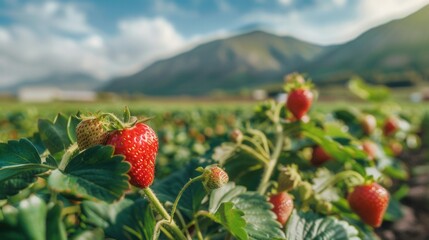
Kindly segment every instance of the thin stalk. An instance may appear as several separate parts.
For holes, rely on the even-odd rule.
[[[364,177],[363,177],[358,173],[354,171],[350,170],[349,170],[347,171],[346,171],[339,173],[333,177],[315,191],[317,194],[321,193],[325,190],[330,186],[332,186],[339,182],[343,180],[352,178],[353,177],[356,179],[358,184],[363,184],[365,181]]]
[[[187,238],[190,239],[192,239],[191,235],[188,230],[188,228],[186,224],[185,220],[183,216],[180,212],[179,210],[177,213],[177,216],[181,224],[182,225]]]
[[[166,210],[162,205],[159,200],[155,195],[152,190],[148,187],[149,188],[143,188],[142,190],[146,196],[153,205],[157,211],[163,218],[169,222],[172,222],[172,220],[170,216]]]
[[[277,122],[276,125],[276,142],[275,147],[273,153],[270,158],[268,165],[265,167],[260,184],[257,191],[262,195],[265,193],[267,187],[267,183],[268,183],[270,179],[274,169],[278,161],[283,145],[284,139],[283,134],[283,130],[282,125]]]
[[[182,188],[176,198],[172,208],[170,220],[171,222],[174,218],[174,215],[177,208],[177,206],[185,190],[193,183],[197,181],[199,181],[204,177],[201,175],[199,176],[198,176],[189,180]]]
[[[174,221],[170,216],[159,200],[150,188],[143,188],[142,190],[143,192],[155,208],[157,211],[168,223],[167,225],[171,231],[171,232],[176,238],[173,239],[187,240],[183,233],[178,227]]]
[[[73,155],[78,149],[78,147],[77,143],[73,143],[66,151],[63,156],[59,165],[58,168],[60,171],[64,171],[69,162],[70,162],[71,158]]]
[[[268,144],[267,138],[263,132],[259,130],[255,129],[248,129],[249,133],[253,134],[260,137],[262,141],[262,144],[265,150],[268,154],[270,154],[270,150]]]
[[[195,223],[195,232],[196,230],[198,240],[203,240],[203,238],[199,225],[197,220]]]
[[[250,147],[246,145],[240,145],[239,147],[246,152],[252,155],[258,160],[265,164],[267,164],[269,163],[269,159],[260,154]]]
[[[162,224],[167,223],[169,222],[166,220],[162,220],[158,222],[157,222],[155,226],[152,238],[152,240],[157,240],[159,238],[158,233],[161,230]]]
[[[247,136],[244,136],[243,139],[243,141],[245,141],[249,142],[256,148],[257,152],[264,156],[265,158],[269,158],[269,154],[267,150],[265,149],[264,148],[261,144],[259,144],[253,139]]]

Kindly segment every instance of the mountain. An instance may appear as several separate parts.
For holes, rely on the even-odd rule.
[[[20,89],[26,87],[55,87],[64,90],[94,90],[100,87],[102,83],[99,80],[88,74],[82,73],[72,73],[70,74],[53,74],[48,76],[37,78],[30,80],[25,80],[17,84],[0,89],[0,91],[5,91],[15,93]]]
[[[121,77],[114,79],[101,90],[126,93],[143,93],[149,95],[202,95],[210,93],[216,90],[231,91],[237,91],[241,89],[248,89],[258,85],[281,81],[284,74],[295,69],[299,66],[310,61],[323,52],[324,48],[320,46],[301,41],[291,37],[282,37],[260,31],[255,31],[226,39],[217,40],[203,44],[189,51],[178,55],[174,57],[156,62],[134,75]]]
[[[429,30],[428,26],[429,20],[429,5],[410,15],[402,19],[392,21],[388,23],[369,30],[355,39],[345,44],[336,47],[322,54],[309,64],[299,67],[300,71],[308,72],[315,82],[321,84],[345,82],[353,75],[359,75],[369,82],[391,86],[408,86],[421,84],[425,80],[429,79]]]

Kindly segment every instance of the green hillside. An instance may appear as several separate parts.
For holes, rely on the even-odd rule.
[[[343,82],[349,79],[351,75],[360,75],[370,82],[388,85],[389,86],[413,86],[421,84],[429,79],[429,6],[426,7],[411,15],[402,19],[393,21],[370,30],[353,40],[328,51],[320,56],[310,64],[298,68],[302,71],[308,72],[313,79],[320,84]]]
[[[131,76],[126,76],[112,80],[103,90],[116,92],[141,93],[152,95],[203,95],[220,89],[224,91],[235,91],[245,88],[251,88],[258,85],[279,81],[286,72],[294,70],[299,66],[310,61],[323,52],[323,47],[304,42],[290,37],[282,37],[260,31],[256,31],[226,39],[213,41],[199,46],[189,51],[168,59],[156,62],[145,69]]]

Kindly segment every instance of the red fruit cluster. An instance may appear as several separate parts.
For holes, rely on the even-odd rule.
[[[281,192],[270,196],[269,201],[274,206],[272,210],[276,215],[277,219],[278,222],[283,226],[285,225],[288,219],[291,214],[294,207],[293,199],[291,197],[287,192]]]
[[[158,139],[154,130],[144,123],[138,123],[132,127],[114,131],[108,137],[107,144],[115,147],[115,154],[120,154],[125,156],[125,160],[129,162],[132,166],[129,172],[130,180],[131,184],[141,188],[146,188],[150,186],[154,180],[155,162],[158,149]]]
[[[309,89],[303,88],[299,88],[292,90],[289,94],[287,99],[286,106],[296,119],[300,120],[303,116],[304,117],[310,108],[313,100],[313,94]]]
[[[369,184],[361,185],[354,188],[354,189],[348,196],[348,201],[350,206],[355,213],[361,218],[363,222],[373,227],[378,227],[382,224],[383,217],[388,205],[390,197],[388,191],[377,183],[371,183]]]
[[[315,146],[313,149],[311,161],[311,164],[315,166],[319,166],[328,161],[331,160],[331,156],[326,153],[323,148],[319,146]]]
[[[383,127],[383,132],[385,136],[388,136],[392,135],[398,130],[399,126],[398,119],[394,117],[390,117],[386,119],[384,124]]]

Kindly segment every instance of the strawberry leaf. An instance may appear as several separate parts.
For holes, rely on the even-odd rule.
[[[39,119],[38,126],[40,137],[43,143],[50,152],[51,154],[55,154],[65,150],[71,145],[71,141],[69,137],[68,130],[69,121],[68,118],[61,114],[58,114],[53,122],[43,119]]]
[[[18,206],[16,207],[9,205],[4,206],[1,210],[1,214],[4,219],[0,225],[0,239],[27,239],[42,240],[46,239],[46,225],[47,207],[44,201],[35,195],[31,195],[30,197],[19,202]]]
[[[6,143],[0,143],[0,199],[6,198],[8,196],[14,195],[37,180],[37,174],[46,172],[50,169],[54,169],[56,167],[43,163],[36,149],[28,139],[22,139],[20,140],[13,140]]]
[[[196,171],[197,167],[204,167],[212,163],[208,161],[202,161],[192,160],[188,165],[181,170],[176,172],[168,177],[160,181],[155,183],[152,188],[156,195],[160,200],[162,202],[168,202],[173,203],[177,195],[181,189],[190,179],[200,175],[200,173]],[[186,217],[192,218],[193,214],[199,210],[203,199],[206,195],[206,192],[200,182],[198,182],[193,184],[188,188],[185,191],[178,205],[178,210],[179,208]]]
[[[265,197],[253,192],[246,192],[246,188],[242,186],[236,186],[232,181],[223,187],[212,192],[210,197],[209,208],[209,212],[218,212],[221,206],[226,203],[231,202],[235,205],[233,206],[244,213],[242,217],[246,222],[245,230],[248,234],[250,239],[272,239],[283,238],[284,234],[281,229],[281,225],[276,220],[276,216],[271,210],[272,206]]]
[[[294,210],[287,224],[286,229],[286,238],[289,240],[314,239],[325,240],[359,240],[358,232],[355,227],[351,226],[347,222],[339,220],[333,217],[321,216],[311,211],[305,212],[298,211]]]
[[[214,220],[219,223],[223,226],[236,238],[240,240],[245,240],[249,239],[249,237],[245,230],[246,225],[246,221],[243,217],[244,213],[238,209],[234,208],[234,204],[230,202],[226,202],[221,204],[214,215]]]
[[[284,238],[284,233],[282,232],[280,223],[277,222],[275,214],[271,211],[272,205],[268,203],[265,197],[255,192],[248,192],[241,194],[232,200],[236,207],[244,213],[243,217],[246,221],[247,224],[245,228],[247,233],[249,234],[250,239],[273,239]]]
[[[82,205],[82,211],[85,217],[83,222],[104,229],[105,235],[106,237],[118,239],[152,239],[156,221],[147,200],[141,198],[134,201],[127,198],[112,204],[102,203],[98,203],[90,201],[84,201]]]
[[[236,197],[241,194],[245,192],[246,192],[246,188],[242,186],[236,186],[234,182],[229,182],[222,187],[218,189],[212,191],[210,195],[209,207],[209,211],[212,213],[216,212],[222,203],[229,202]]]
[[[52,203],[48,204],[47,220],[46,225],[47,229],[46,231],[47,239],[52,240],[65,240],[67,239],[67,235],[66,231],[65,226],[62,220],[62,204],[58,203]]]
[[[78,124],[79,124],[81,120],[75,116],[70,116],[67,123],[67,132],[69,139],[71,142],[75,142],[77,141],[76,134],[76,128]]]
[[[102,200],[107,202],[111,202],[116,200],[123,196],[124,192],[129,189],[128,178],[126,174],[130,168],[129,163],[125,162],[123,156],[117,155],[113,156],[113,148],[110,146],[95,146],[80,153],[72,158],[63,171],[57,169],[52,172],[48,179],[48,184],[53,190],[64,193],[71,194],[79,198],[94,200]]]

